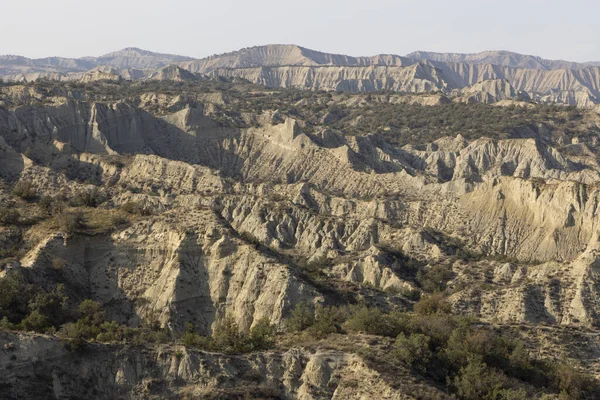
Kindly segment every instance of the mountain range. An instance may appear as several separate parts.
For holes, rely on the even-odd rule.
[[[135,48],[128,48],[98,57],[87,57],[76,59],[54,57],[31,59],[19,56],[0,56],[0,77],[9,81],[29,81],[41,78],[58,80],[139,79],[167,79],[172,74],[159,71],[173,65],[194,74],[245,79],[253,83],[282,88],[293,87],[316,90],[362,92],[386,90],[411,93],[436,92],[459,97],[465,92],[472,93],[474,85],[485,90],[476,97],[490,101],[502,101],[507,96],[492,96],[508,83],[508,92],[520,99],[527,99],[543,103],[557,103],[592,108],[600,103],[600,62],[580,63],[548,59],[504,51],[489,51],[473,54],[437,53],[419,51],[404,56],[385,54],[368,57],[356,57],[321,52],[294,45],[278,45],[252,47],[201,59],[175,55],[155,53]]]

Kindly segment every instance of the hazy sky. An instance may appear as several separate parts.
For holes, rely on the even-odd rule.
[[[1,20],[0,27],[0,54],[17,54],[31,57],[56,56],[76,57],[101,54],[127,47],[138,47],[154,51],[201,57],[255,45],[275,43],[293,43],[317,50],[358,56],[385,53],[405,54],[415,50],[450,52],[473,52],[503,49],[555,59],[566,59],[576,61],[600,61],[600,1],[596,0],[297,0],[100,0],[0,0]]]

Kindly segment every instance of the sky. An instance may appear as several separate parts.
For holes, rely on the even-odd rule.
[[[252,46],[278,43],[299,45],[320,51],[358,56],[388,53],[403,55],[416,50],[469,53],[487,50],[507,50],[549,58],[576,61],[600,61],[600,0],[362,0],[140,0],[0,0],[2,20],[0,27],[0,54],[16,54],[34,58],[50,56],[76,57],[97,56],[127,47],[136,47],[158,52],[184,55],[199,58]]]

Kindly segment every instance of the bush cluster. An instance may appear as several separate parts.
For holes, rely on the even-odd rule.
[[[565,362],[553,363],[532,358],[525,349],[523,343],[497,333],[469,318],[455,316],[449,313],[450,309],[442,295],[436,294],[421,299],[415,306],[415,312],[394,312],[386,313],[377,308],[363,306],[341,307],[312,307],[305,303],[298,304],[287,320],[286,328],[291,332],[302,332],[317,338],[322,338],[331,333],[363,333],[394,338],[394,348],[390,355],[392,362],[404,366],[441,384],[445,384],[452,393],[465,400],[486,399],[496,400],[507,399],[525,399],[531,396],[524,388],[532,388],[550,393],[560,393],[563,399],[587,398],[600,388],[594,380],[582,374],[572,365]]]
[[[153,208],[151,205],[139,202],[132,201],[123,204],[120,208],[125,212],[133,215],[144,216],[149,216],[153,214]]]
[[[186,346],[205,350],[218,351],[226,353],[246,353],[254,351],[266,350],[272,347],[274,343],[276,331],[274,326],[265,318],[260,320],[247,332],[239,328],[236,322],[231,318],[227,318],[217,324],[214,330],[212,337],[199,335],[195,330],[193,325],[189,323],[186,324],[185,331],[179,341]]]
[[[64,288],[61,284],[50,292],[46,292],[35,286],[27,283],[20,274],[11,274],[0,281],[0,327],[11,329],[18,329],[42,333],[54,331],[70,318],[70,314],[66,304],[67,298],[64,292]]]
[[[37,197],[37,190],[31,181],[19,181],[14,187],[12,191],[13,195],[21,198],[28,201],[33,200]]]
[[[85,227],[85,221],[82,213],[78,209],[73,211],[64,211],[56,216],[56,222],[60,230],[65,233],[69,234],[73,234],[77,232]]]
[[[18,210],[13,208],[5,207],[0,207],[0,224],[6,226],[16,225],[19,223],[21,216]]]
[[[78,193],[71,199],[70,204],[73,207],[97,207],[102,201],[102,197],[98,190],[95,188],[88,191],[83,191]]]

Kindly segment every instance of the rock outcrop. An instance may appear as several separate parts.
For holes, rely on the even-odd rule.
[[[449,398],[439,389],[408,381],[402,383],[400,387],[387,381],[381,374],[371,368],[357,355],[334,350],[285,350],[242,356],[201,352],[175,346],[161,346],[149,351],[139,352],[136,348],[119,345],[106,346],[92,345],[84,355],[67,350],[61,342],[44,336],[15,335],[0,333],[0,366],[3,370],[2,391],[4,399],[35,398],[51,399],[92,397],[105,399],[116,398],[142,399],[153,398],[205,398],[209,399],[230,398],[275,398],[312,400],[331,399],[354,399],[375,398],[393,400],[417,398],[414,393],[442,399]],[[370,382],[363,386],[361,382]]]

